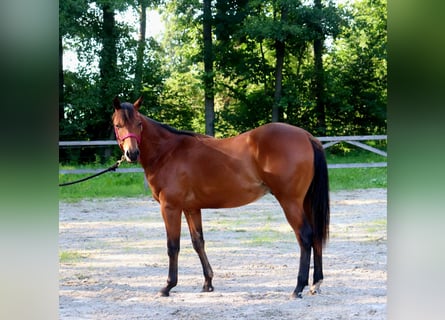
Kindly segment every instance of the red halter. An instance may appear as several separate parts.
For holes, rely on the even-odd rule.
[[[131,133],[128,134],[123,137],[119,137],[118,131],[116,127],[115,128],[115,132],[116,138],[119,142],[120,141],[124,142],[123,141],[128,138],[135,138],[138,143],[140,145],[141,137],[135,134]]]

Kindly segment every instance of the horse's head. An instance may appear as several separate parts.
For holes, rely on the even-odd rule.
[[[139,145],[141,141],[142,123],[141,117],[138,111],[143,99],[142,96],[133,104],[127,102],[121,103],[117,97],[114,97],[113,103],[115,110],[112,119],[117,141],[125,157],[128,162],[137,162],[139,155]]]

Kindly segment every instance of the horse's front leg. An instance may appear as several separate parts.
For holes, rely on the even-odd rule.
[[[161,210],[165,225],[167,237],[167,248],[169,260],[169,269],[168,274],[167,285],[159,291],[160,296],[169,296],[170,290],[177,285],[178,277],[178,257],[180,249],[181,216],[181,209],[174,208],[166,204],[161,203]]]
[[[192,242],[193,246],[199,257],[202,265],[205,281],[202,290],[204,292],[212,292],[214,289],[212,284],[213,272],[207,257],[205,250],[205,243],[203,235],[202,224],[201,210],[197,209],[198,210],[185,210],[184,212],[189,228]]]

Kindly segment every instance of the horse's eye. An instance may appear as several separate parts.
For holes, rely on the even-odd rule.
[[[119,129],[123,126],[117,124],[114,126],[118,129]]]

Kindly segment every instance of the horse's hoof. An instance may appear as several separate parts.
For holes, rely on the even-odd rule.
[[[214,290],[213,286],[203,286],[201,293],[202,292],[213,292]]]
[[[321,294],[319,293],[321,293],[320,286],[322,282],[322,280],[319,281],[315,284],[311,286],[310,291],[309,291],[311,295]]]
[[[293,292],[291,298],[294,299],[302,299],[303,297],[303,296],[302,292],[297,292],[299,293]]]
[[[318,289],[310,289],[309,293],[311,294],[309,295],[313,295],[320,294],[321,292],[321,290],[320,289],[316,290]]]
[[[166,289],[161,289],[158,293],[157,295],[160,297],[168,297],[169,295],[169,291],[165,290]]]

